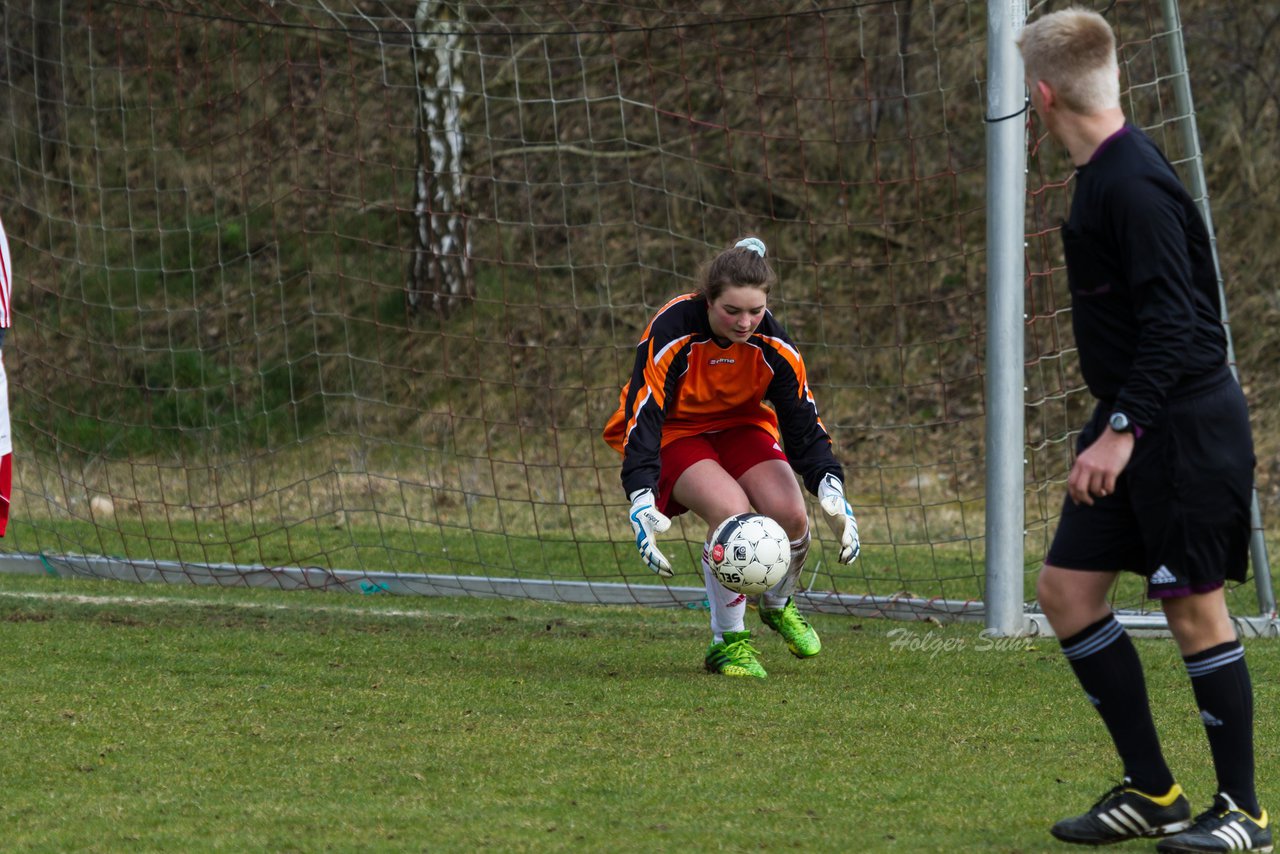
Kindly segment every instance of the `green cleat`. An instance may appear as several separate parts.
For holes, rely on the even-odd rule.
[[[801,614],[790,597],[781,609],[768,610],[761,606],[758,611],[762,622],[767,626],[783,636],[791,653],[798,658],[807,658],[817,655],[821,649],[821,642],[816,632]]]
[[[751,645],[750,630],[740,632],[724,632],[724,642],[711,644],[707,651],[704,664],[707,671],[728,676],[766,678],[767,674],[757,658],[757,650]]]

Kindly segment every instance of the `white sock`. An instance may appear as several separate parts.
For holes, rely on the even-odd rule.
[[[810,546],[811,538],[807,528],[803,536],[790,542],[791,558],[787,573],[783,579],[761,596],[760,607],[769,610],[782,609],[796,590]]]
[[[714,576],[710,567],[709,554],[710,546],[704,545],[702,564],[710,613],[711,627],[715,644],[724,641],[724,632],[740,632],[745,630],[746,597],[723,586]]]

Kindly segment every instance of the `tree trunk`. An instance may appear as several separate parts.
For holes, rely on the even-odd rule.
[[[46,175],[51,177],[57,173],[61,153],[63,149],[61,28],[62,6],[61,0],[42,0],[32,4],[35,38],[34,76],[43,166]]]
[[[460,304],[474,298],[474,283],[471,275],[469,229],[464,207],[467,186],[463,166],[465,139],[461,126],[461,102],[465,93],[461,73],[461,34],[465,21],[461,5],[441,0],[420,0],[415,15],[413,45],[418,94],[418,155],[416,171],[414,211],[416,225],[415,242],[407,278],[406,297],[409,310],[413,314],[428,306],[440,316],[446,316]]]

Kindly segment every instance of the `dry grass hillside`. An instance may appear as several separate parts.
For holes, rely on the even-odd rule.
[[[901,0],[827,9],[803,2],[663,4],[467,3],[463,113],[476,297],[445,315],[406,311],[403,289],[413,245],[417,94],[408,23],[382,3],[223,3],[46,4],[7,10],[0,98],[10,120],[0,132],[0,193],[20,275],[12,350],[17,420],[42,452],[107,459],[249,460],[310,441],[465,454],[520,468],[526,489],[541,467],[614,468],[597,437],[646,316],[688,281],[708,252],[744,230],[768,234],[782,281],[774,305],[805,350],[839,444],[886,506],[907,470],[911,489],[937,478],[958,503],[981,490],[984,299],[984,2]],[[1272,332],[1280,309],[1280,87],[1280,1],[1184,0],[1180,7],[1240,371],[1255,408],[1262,495],[1280,498],[1280,338]],[[1060,276],[1037,321],[1035,393],[1061,409],[1031,431],[1051,449],[1044,478],[1060,475],[1065,435],[1084,403],[1070,358]],[[1126,73],[1148,125],[1172,121],[1157,1],[1121,0],[1110,12],[1126,45]],[[1044,182],[1066,182],[1061,159],[1045,149],[1031,167]],[[1032,264],[1059,264],[1050,241]]]

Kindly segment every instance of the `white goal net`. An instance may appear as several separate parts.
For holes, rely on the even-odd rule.
[[[984,510],[993,502],[1025,502],[1027,574],[1037,568],[1055,521],[1074,436],[1089,404],[1075,365],[1057,226],[1070,194],[1070,170],[1028,116],[1027,268],[1025,493],[984,495],[985,213],[985,2],[903,0],[818,6],[803,2],[563,3],[139,0],[134,3],[9,5],[0,91],[0,209],[14,250],[16,323],[5,347],[15,418],[14,512],[0,566],[115,578],[408,593],[520,596],[698,607],[701,524],[684,517],[663,542],[678,574],[664,585],[635,557],[616,456],[600,439],[646,319],[671,296],[688,291],[699,263],[744,232],[765,237],[780,278],[770,304],[803,349],[823,415],[844,466],[865,545],[854,566],[836,564],[821,522],[803,582],[810,608],[916,617],[976,615],[984,593]],[[1155,0],[1120,0],[1107,10],[1122,39],[1126,104],[1185,167],[1167,48],[1169,36]]]

